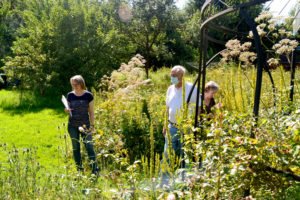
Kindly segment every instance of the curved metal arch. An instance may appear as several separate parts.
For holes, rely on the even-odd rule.
[[[206,0],[201,9],[201,13],[203,14],[208,7],[209,7],[212,2],[212,0]],[[203,16],[203,15],[202,14],[202,16]]]
[[[272,91],[274,98],[274,104],[272,105],[276,106],[277,101],[276,100],[276,93],[277,89],[276,89],[274,80],[270,70],[269,64],[265,61],[265,69],[269,77],[272,87]]]
[[[294,52],[298,50],[297,49],[293,51],[291,57],[291,74],[290,87],[290,91],[289,98],[290,102],[293,102],[294,92],[295,79],[296,63],[296,52]]]
[[[257,31],[255,22],[248,14],[246,10],[248,6],[269,1],[270,0],[254,0],[254,1],[246,3],[242,5],[235,6],[227,9],[218,14],[215,15],[204,21],[200,29],[200,47],[204,47],[201,49],[199,48],[200,53],[199,60],[199,64],[198,75],[189,94],[188,99],[189,103],[191,96],[196,84],[198,85],[197,92],[197,100],[196,104],[199,105],[199,94],[200,96],[199,88],[202,75],[202,95],[201,97],[202,103],[204,98],[204,88],[206,72],[206,68],[222,51],[213,56],[208,62],[206,62],[207,46],[207,42],[209,38],[207,36],[207,25],[212,21],[226,14],[236,10],[239,8],[245,18],[246,23],[252,31],[253,33],[256,51],[258,56],[257,57],[257,70],[255,94],[254,105],[253,111],[256,121],[258,118],[261,89],[263,70],[264,69],[268,72],[272,85],[274,93],[276,88],[268,65],[266,61],[264,51],[261,44],[260,38]],[[293,90],[295,74],[295,64],[294,53],[293,51],[291,66],[291,81],[290,100],[293,101]],[[195,121],[195,127],[198,126],[198,106],[196,106]],[[250,187],[244,190],[244,196],[250,195]],[[208,0],[204,3],[207,3],[205,7],[207,8],[209,3],[212,2]],[[202,160],[200,155],[199,166],[201,166]],[[281,171],[276,169],[272,168],[272,172]],[[255,136],[253,132],[252,132],[250,137],[254,138]],[[203,102],[201,105],[201,109],[203,109]],[[197,139],[195,131],[195,138]]]
[[[203,27],[207,26],[207,24],[215,19],[216,19],[222,16],[232,12],[236,11],[240,9],[245,8],[259,4],[264,3],[271,0],[254,0],[249,2],[248,2],[238,5],[233,6],[226,9],[212,16],[207,19],[201,24],[200,31],[204,28]]]
[[[204,99],[204,90],[206,74],[206,60],[207,44],[207,40],[205,40],[206,36],[207,28],[209,23],[225,15],[238,10],[243,10],[246,17],[246,22],[252,31],[254,36],[255,44],[258,55],[258,64],[257,75],[256,88],[255,103],[253,111],[255,116],[258,117],[259,107],[259,102],[261,90],[262,74],[262,69],[263,71],[265,61],[263,59],[263,51],[261,47],[260,40],[256,29],[255,22],[246,14],[245,8],[262,3],[269,1],[270,0],[255,0],[230,7],[210,17],[202,22],[200,29],[200,47],[204,47],[200,50],[199,63],[198,76],[189,95],[190,96],[193,91],[195,83],[197,82],[197,95],[196,104],[199,105],[199,101],[200,93],[199,91],[201,79],[202,74],[202,86],[201,99],[202,103]],[[211,0],[207,0],[203,6],[201,10],[202,13],[201,18],[203,20],[204,12],[212,2]],[[196,106],[196,110],[194,122],[194,127],[198,126],[198,118],[199,110],[198,106]],[[201,104],[201,110],[203,110],[203,103]],[[190,99],[188,97],[188,104]]]
[[[223,31],[238,35],[240,35],[244,36],[248,34],[249,33],[244,32],[240,32],[232,30],[230,28],[223,26],[217,26],[215,23],[211,22],[208,25],[209,28],[214,28],[212,29],[218,30],[218,29]],[[272,87],[272,91],[274,98],[274,104],[272,105],[276,106],[276,90],[275,83],[270,70],[269,64],[266,62],[265,61],[264,68],[264,69],[267,73],[269,77]],[[226,43],[223,41],[221,41],[211,37],[212,36],[207,35],[206,36],[208,40],[217,44],[223,45]],[[293,101],[293,94],[292,89],[290,95],[290,100]],[[291,87],[293,90],[292,80],[291,82]],[[291,68],[293,71],[293,64]],[[292,76],[291,79],[293,78]],[[291,60],[293,60],[292,58]]]
[[[265,62],[265,55],[263,51],[260,39],[258,32],[256,28],[256,25],[253,19],[252,20],[246,11],[245,8],[243,8],[245,19],[246,22],[252,31],[253,33],[257,55],[258,64],[257,69],[256,83],[255,94],[254,105],[253,112],[256,119],[256,121],[259,114],[259,108],[261,92],[262,80],[263,71]],[[254,138],[254,135],[252,131],[251,136],[252,137]]]
[[[205,34],[205,36],[207,39],[207,40],[215,43],[220,45],[224,45],[227,43],[221,40],[216,39],[212,37],[207,34]]]
[[[241,32],[233,30],[225,26],[220,25],[222,26],[220,26],[214,23],[210,23],[209,22],[208,27],[213,29],[216,30],[221,30],[221,31],[230,33],[240,35],[246,35],[249,33],[243,32]]]
[[[206,62],[206,67],[208,67],[220,54],[224,51],[226,50],[222,50],[217,53]],[[188,96],[187,101],[187,103],[189,103],[192,95],[192,93],[194,89],[199,78],[199,73],[198,75],[192,86],[191,91]]]

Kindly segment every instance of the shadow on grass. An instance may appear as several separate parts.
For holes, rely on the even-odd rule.
[[[62,103],[61,102],[61,95],[56,95],[38,96],[31,92],[24,92],[21,98],[20,92],[16,91],[6,91],[0,95],[0,104],[1,104],[0,108],[2,108],[3,112],[13,115],[18,114],[18,115],[30,113],[36,113],[41,111],[45,109],[51,109],[58,115],[65,115],[64,111],[64,107]]]

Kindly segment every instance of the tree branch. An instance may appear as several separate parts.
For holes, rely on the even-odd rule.
[[[287,177],[289,177],[295,180],[296,181],[300,182],[300,176],[293,173],[289,171],[279,170],[275,168],[267,166],[266,166],[265,170],[266,168],[266,170],[271,172],[274,173],[283,175]]]

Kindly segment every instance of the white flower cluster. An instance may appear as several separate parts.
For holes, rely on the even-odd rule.
[[[269,65],[271,68],[276,68],[279,64],[279,60],[275,58],[271,58],[267,61]]]
[[[256,59],[257,58],[256,53],[247,51],[245,52],[241,52],[240,57],[239,55],[239,59],[242,63],[243,61],[243,64],[247,66],[251,66],[252,64]]]
[[[281,55],[288,55],[292,52],[293,52],[296,47],[297,47],[299,43],[295,40],[285,39],[280,40],[277,44],[273,45],[273,47],[271,47],[275,50],[276,54]]]
[[[136,55],[132,58],[131,59],[128,63],[129,64],[122,63],[119,69],[118,68],[118,72],[129,72],[133,70],[135,68],[140,68],[144,67],[146,62],[144,58],[139,54]]]
[[[255,18],[255,22],[259,23],[264,22],[266,22],[272,19],[272,17],[273,17],[271,13],[267,11],[262,11],[264,12],[261,12],[259,16]]]
[[[232,60],[238,57],[240,53],[240,51],[241,45],[239,40],[235,39],[236,40],[230,40],[226,43],[225,47],[226,45],[226,50],[221,53],[222,57],[223,55],[223,60],[226,61]]]
[[[263,37],[267,35],[267,30],[264,29],[269,29],[271,32],[271,30],[275,30],[275,22],[276,21],[272,20],[272,14],[266,11],[263,11],[259,16],[255,18],[255,23],[256,21],[259,25],[256,28],[258,33],[260,37]],[[250,31],[248,36],[249,38],[253,38],[253,33],[254,32]]]
[[[291,31],[287,31],[283,28],[282,28],[278,30],[278,32],[281,37],[282,38],[287,37],[291,37],[292,36],[292,32]]]
[[[138,54],[132,58],[126,65],[126,63],[122,63],[119,69],[112,72],[110,77],[108,76],[104,76],[101,80],[100,86],[103,91],[116,90],[115,96],[118,96],[115,98],[126,98],[133,97],[132,95],[132,91],[133,91],[141,86],[148,85],[150,84],[149,80],[145,80],[146,75],[145,74],[145,70],[142,68],[145,66],[146,60],[140,55]]]
[[[262,37],[266,36],[267,34],[267,30],[266,32],[264,28],[263,27],[265,26],[257,26],[256,28],[259,36]],[[249,32],[248,38],[254,39],[253,38],[253,33],[254,32],[250,31]]]
[[[226,50],[224,50],[221,54],[223,58],[222,59],[223,62],[234,61],[241,61],[244,66],[250,66],[255,61],[257,57],[255,53],[249,51],[251,47],[251,42],[246,42],[242,44],[241,44],[239,40],[235,39],[236,40],[229,40],[226,44]]]
[[[291,31],[287,31],[283,28],[281,28],[278,30],[277,31],[276,24],[276,23],[279,19],[276,20],[269,11],[263,11],[259,16],[255,18],[255,20],[258,24],[258,26],[256,28],[258,33],[260,37],[270,36],[275,39],[280,38],[288,38],[292,36],[292,32]],[[253,33],[254,32],[250,31],[248,37],[252,39],[253,37]]]
[[[259,36],[260,36],[261,40],[261,41],[266,46],[264,47],[268,46],[267,48],[275,50],[275,53],[279,55],[284,55],[288,56],[298,45],[298,41],[294,40],[287,39],[292,37],[292,32],[288,31],[282,26],[276,23],[282,18],[274,18],[270,12],[266,11],[263,11],[256,19],[255,17],[255,22],[258,24],[256,28]],[[275,58],[271,58],[267,61],[270,67],[274,68],[278,66],[280,62],[280,60]],[[254,59],[255,58],[250,55],[245,54],[240,56],[240,60],[243,61],[248,59],[248,57],[250,61]],[[250,31],[248,37],[249,38],[253,39],[253,33],[254,32]],[[271,45],[274,44],[273,46],[270,46],[271,41]],[[268,43],[264,43],[266,40],[267,42]],[[275,42],[280,41],[277,43]]]

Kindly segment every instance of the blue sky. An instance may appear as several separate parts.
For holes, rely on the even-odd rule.
[[[270,3],[271,2],[271,0],[265,4],[268,6],[270,4],[270,9],[270,10],[274,16],[288,16],[289,11],[295,6],[298,0],[273,0],[271,4]],[[189,0],[175,0],[177,1],[176,5],[180,8],[183,8],[187,1]],[[225,0],[224,0],[225,2],[227,1]]]

